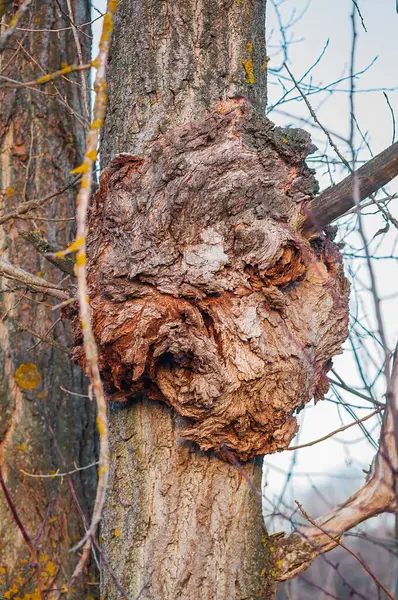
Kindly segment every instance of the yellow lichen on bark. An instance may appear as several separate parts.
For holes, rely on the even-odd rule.
[[[41,375],[38,370],[37,366],[33,363],[26,363],[19,366],[15,373],[14,378],[16,382],[20,388],[28,390],[37,388],[41,381]]]

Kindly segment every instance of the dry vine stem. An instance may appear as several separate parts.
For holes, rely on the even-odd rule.
[[[59,253],[63,256],[71,252],[76,252],[76,273],[78,284],[78,292],[79,312],[87,370],[92,384],[97,405],[97,425],[100,438],[100,448],[97,490],[91,523],[84,537],[75,548],[79,548],[84,544],[83,553],[68,585],[68,588],[81,572],[88,557],[92,543],[91,538],[94,534],[101,517],[107,487],[109,467],[109,437],[106,410],[106,403],[101,379],[98,367],[98,353],[91,325],[91,316],[86,275],[86,220],[93,176],[93,168],[97,155],[98,135],[104,119],[106,100],[106,76],[107,60],[114,16],[117,6],[117,0],[108,0],[106,13],[104,17],[103,27],[98,58],[92,62],[97,71],[94,87],[96,93],[93,118],[87,138],[86,152],[84,162],[73,171],[82,174],[82,179],[77,202],[77,236],[75,241],[66,251]]]

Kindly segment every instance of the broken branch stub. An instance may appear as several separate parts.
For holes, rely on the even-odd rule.
[[[111,399],[126,400],[138,391],[169,404],[187,421],[181,436],[225,458],[231,451],[241,460],[287,448],[298,428],[294,413],[313,397],[320,399],[328,388],[326,373],[347,334],[348,288],[337,248],[331,242],[311,244],[299,234],[304,219],[299,204],[312,199],[317,191],[317,182],[304,160],[313,147],[304,131],[276,128],[271,122],[256,115],[245,100],[235,99],[218,104],[205,119],[184,125],[152,139],[144,156],[119,155],[103,173],[90,215],[88,238],[88,268],[94,332],[98,343],[100,368]],[[75,354],[84,364],[84,357],[77,338]]]

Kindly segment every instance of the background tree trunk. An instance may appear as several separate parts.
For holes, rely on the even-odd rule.
[[[164,600],[203,598],[218,600],[273,597],[274,586],[269,573],[269,553],[262,525],[261,502],[258,492],[261,488],[261,460],[251,461],[241,469],[180,440],[181,419],[167,406],[149,400],[144,396],[129,403],[110,406],[112,461],[111,479],[101,532],[102,541],[118,578],[133,597],[142,591],[141,599]],[[153,0],[121,1],[117,14],[110,59],[109,80],[110,95],[100,155],[105,166],[119,152],[141,152],[145,143],[161,132],[203,116],[214,103],[227,97],[247,96],[258,107],[265,109],[265,0],[215,2],[211,0],[178,0],[160,3]],[[120,595],[105,568],[102,574],[101,592],[105,600],[116,600]]]
[[[20,471],[47,474],[54,470],[67,471],[94,462],[95,418],[93,406],[87,399],[72,395],[62,389],[87,394],[85,379],[80,370],[69,359],[68,352],[71,342],[67,323],[59,321],[59,311],[51,312],[51,305],[57,303],[47,296],[31,293],[19,284],[2,278],[0,298],[0,403],[1,409],[0,438],[0,463],[5,487],[35,548],[31,553],[5,499],[5,494],[0,490],[0,596],[51,599],[55,594],[40,595],[39,588],[60,588],[69,578],[78,558],[68,550],[84,533],[83,522],[67,484],[71,481],[83,512],[88,515],[95,493],[96,469],[82,471],[69,478],[40,479],[28,477]],[[76,73],[45,87],[36,86],[0,89],[0,184],[3,214],[30,199],[40,198],[62,187],[71,179],[70,170],[81,163],[84,150],[86,119],[88,115],[87,94],[82,87],[81,73]],[[59,69],[63,63],[77,64],[79,59],[70,21],[68,3],[63,2],[33,2],[20,25],[28,30],[18,31],[8,43],[8,48],[0,57],[2,75],[22,81],[30,81]],[[41,273],[48,280],[59,283],[65,276],[23,240],[23,234],[36,229],[56,248],[65,248],[73,238],[73,218],[75,210],[75,191],[73,187],[60,196],[46,203],[38,211],[26,214],[34,220],[15,219],[4,223],[0,234],[1,256],[34,274]],[[72,0],[70,4],[77,24],[90,22],[89,2],[85,0]],[[68,597],[95,598],[96,588],[79,581]],[[90,61],[90,30],[86,27],[84,33],[78,32],[83,62]],[[42,342],[28,331],[54,339],[54,347]],[[97,577],[92,565],[85,579]],[[39,564],[38,578],[32,565],[36,559]],[[67,31],[53,33],[48,30],[70,27]],[[71,218],[61,222],[42,220]],[[83,78],[88,85],[87,70]]]

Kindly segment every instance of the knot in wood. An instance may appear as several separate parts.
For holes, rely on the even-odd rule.
[[[88,239],[88,268],[94,330],[99,348],[100,369],[110,395],[125,400],[137,391],[170,404],[187,422],[181,434],[205,450],[213,449],[225,459],[232,453],[241,460],[287,448],[298,428],[294,415],[311,397],[321,398],[327,388],[326,372],[347,334],[348,288],[337,249],[331,241],[313,247],[299,234],[303,219],[299,205],[313,197],[317,190],[316,181],[304,158],[313,150],[308,134],[299,130],[283,130],[255,114],[245,100],[232,99],[218,105],[205,119],[181,126],[149,142],[144,155],[119,155],[103,173],[90,215]],[[77,342],[76,355],[85,361]]]

